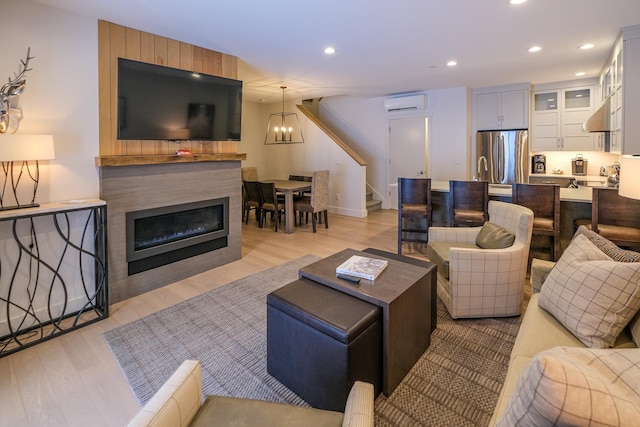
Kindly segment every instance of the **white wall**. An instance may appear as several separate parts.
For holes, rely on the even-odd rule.
[[[326,123],[367,161],[367,182],[381,197],[386,194],[386,171],[389,135],[389,120],[418,112],[403,112],[387,113],[384,109],[383,102],[384,98],[359,98],[347,96],[325,97],[320,103],[320,118]],[[426,113],[429,117],[429,177],[435,180],[468,179],[470,128],[470,92],[466,87],[423,92],[427,96],[427,108]]]
[[[97,21],[24,0],[3,0],[1,13],[3,18],[0,27],[0,40],[3,40],[2,57],[0,64],[0,80],[5,81],[19,70],[20,59],[24,60],[29,45],[34,58],[29,65],[34,69],[26,74],[26,89],[19,99],[24,116],[17,133],[24,134],[53,134],[56,160],[42,163],[42,173],[36,201],[43,202],[95,197],[99,195],[98,175],[94,160],[98,153],[98,93],[97,70]]]

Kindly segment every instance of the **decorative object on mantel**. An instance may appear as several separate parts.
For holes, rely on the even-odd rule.
[[[0,211],[5,210],[40,206],[35,201],[37,191],[39,183],[39,161],[54,159],[53,135],[14,135],[0,135],[0,163],[5,176],[0,189]],[[31,201],[26,204],[20,202],[20,183],[24,175],[33,182]],[[7,199],[12,195],[7,193],[7,185],[10,181],[13,199],[16,204],[7,206]]]
[[[287,86],[281,86],[282,92],[282,111],[278,113],[271,113],[267,127],[264,145],[281,144],[285,144],[304,143],[303,136],[301,132],[299,120],[296,113],[284,111],[285,105],[285,96],[284,92]]]
[[[635,199],[640,199],[640,155],[622,155],[620,161],[619,183],[618,192],[620,196]]]
[[[30,46],[27,51],[26,60],[21,61],[21,71],[15,75],[13,79],[9,78],[9,81],[0,88],[0,133],[15,133],[19,127],[19,123],[22,118],[22,113],[15,98],[23,93],[26,84],[25,73],[31,70],[28,66],[30,60],[34,58],[30,56]]]

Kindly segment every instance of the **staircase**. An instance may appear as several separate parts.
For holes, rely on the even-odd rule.
[[[382,201],[373,199],[373,191],[367,185],[366,198],[366,205],[367,211],[368,213],[379,210],[381,209]]]

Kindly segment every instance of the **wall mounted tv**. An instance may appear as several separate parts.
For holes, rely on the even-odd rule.
[[[241,136],[242,92],[242,82],[236,80],[146,63],[118,58],[118,84],[117,137],[121,140],[192,140],[215,141],[239,141]]]

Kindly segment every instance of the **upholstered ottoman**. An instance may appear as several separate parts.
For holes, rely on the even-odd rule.
[[[349,391],[356,380],[373,383],[376,397],[381,390],[382,372],[382,327],[380,307],[365,302],[305,278],[301,278],[267,295],[267,369],[270,374],[312,406],[318,408],[343,412]]]

